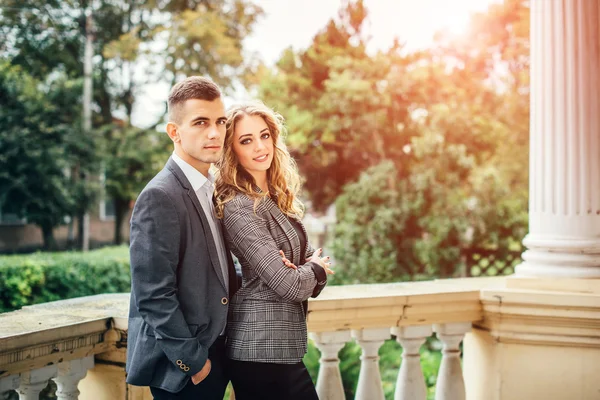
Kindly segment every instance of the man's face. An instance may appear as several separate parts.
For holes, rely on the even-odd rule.
[[[225,127],[226,119],[223,101],[219,98],[212,101],[193,99],[185,101],[180,107],[177,113],[177,122],[171,122],[175,127],[167,128],[175,131],[169,135],[175,143],[177,154],[191,165],[201,170],[208,169],[211,163],[218,161],[222,153],[225,136]],[[178,143],[182,151],[177,151]]]

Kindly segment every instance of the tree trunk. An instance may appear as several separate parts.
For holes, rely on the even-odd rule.
[[[58,248],[57,244],[53,235],[53,227],[49,224],[44,224],[40,226],[42,230],[43,236],[43,244],[44,250],[49,251],[54,251]]]
[[[118,198],[114,198],[115,214],[115,228],[114,241],[115,245],[121,245],[123,240],[122,233],[122,228],[123,222],[129,210],[130,199]]]
[[[84,214],[79,213],[77,216],[77,248],[78,250],[82,250],[83,243],[84,237],[84,224],[83,220],[84,218]]]

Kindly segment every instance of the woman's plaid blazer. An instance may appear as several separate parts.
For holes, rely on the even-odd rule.
[[[256,204],[254,200],[241,193],[225,204],[223,222],[225,237],[231,250],[240,263],[242,271],[242,286],[231,299],[227,328],[227,353],[230,359],[245,361],[291,364],[300,362],[307,351],[306,300],[319,294],[327,282],[326,273],[319,264],[305,261],[312,256],[314,250],[306,240],[306,247],[301,248],[300,239],[292,224],[268,196]],[[279,250],[283,250],[286,257],[298,267],[296,271],[284,265]],[[305,227],[300,223],[306,235]]]

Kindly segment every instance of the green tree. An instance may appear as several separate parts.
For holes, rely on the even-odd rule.
[[[120,244],[122,224],[131,202],[152,176],[164,165],[171,144],[166,135],[156,132],[155,128],[162,120],[165,114],[161,116],[147,129],[141,129],[131,126],[131,118],[138,88],[147,83],[162,79],[168,79],[171,85],[183,75],[208,75],[225,88],[229,88],[237,81],[243,81],[250,65],[244,60],[242,40],[251,30],[263,11],[249,2],[236,0],[218,3],[207,1],[171,1],[154,4],[145,2],[105,2],[97,15],[99,25],[113,27],[114,32],[102,38],[101,73],[102,77],[127,75],[127,79],[112,82],[112,86],[101,85],[103,99],[107,99],[103,108],[104,122],[107,126],[103,129],[106,153],[105,167],[106,193],[113,198],[116,213],[115,242]],[[150,61],[162,67],[159,77],[150,73],[142,80],[133,77],[140,64]],[[116,123],[111,111],[115,106],[125,112],[126,117],[123,122]],[[150,45],[163,39],[166,45],[160,50],[150,50]],[[121,24],[115,24],[114,20],[120,20]]]
[[[169,153],[170,141],[167,135],[154,129],[142,129],[129,126],[125,127],[116,124],[103,127],[107,132],[101,132],[104,139],[104,164],[106,183],[105,191],[109,198],[113,199],[115,211],[115,231],[114,244],[121,244],[123,240],[121,233],[124,221],[131,202],[143,188],[148,181],[163,167]]]
[[[53,228],[64,223],[65,217],[75,215],[82,195],[79,187],[74,186],[64,171],[69,171],[78,156],[86,156],[88,161],[81,167],[93,168],[94,155],[90,154],[91,140],[80,135],[67,118],[70,100],[71,88],[78,85],[70,80],[59,79],[42,83],[19,68],[2,61],[0,66],[0,125],[2,129],[0,136],[0,205],[4,211],[14,213],[38,225],[42,229],[45,249],[54,249],[56,245],[53,235]],[[84,196],[93,197],[93,191],[88,188]]]
[[[275,69],[266,73],[261,88],[263,99],[287,117],[290,146],[306,179],[306,187],[317,209],[326,206],[336,199],[338,217],[334,245],[336,259],[347,271],[336,274],[335,281],[369,282],[395,280],[409,276],[454,275],[460,268],[464,252],[471,249],[491,249],[502,253],[518,247],[526,227],[527,155],[528,112],[527,69],[528,14],[525,1],[507,0],[474,19],[470,27],[473,41],[452,39],[442,34],[431,49],[409,53],[397,43],[385,52],[367,54],[362,27],[368,16],[361,1],[348,3],[341,11],[314,39],[308,49],[296,52],[289,50],[282,56]]]
[[[58,72],[72,79],[82,79],[83,40],[85,35],[85,9],[91,5],[96,28],[94,38],[94,106],[93,127],[104,137],[98,138],[106,152],[103,164],[105,171],[95,170],[95,176],[105,173],[108,194],[113,195],[117,211],[115,239],[120,242],[121,223],[129,204],[156,169],[151,153],[165,155],[165,148],[160,148],[154,130],[163,120],[166,113],[148,122],[148,130],[143,131],[131,125],[131,117],[142,87],[148,83],[165,82],[172,84],[186,74],[209,75],[227,90],[236,82],[244,83],[256,66],[254,57],[244,57],[243,39],[251,32],[262,12],[260,8],[246,0],[230,0],[219,2],[204,0],[183,1],[99,0],[92,3],[87,0],[5,0],[0,11],[0,23],[7,39],[0,47],[1,55],[15,65],[20,65],[32,75],[42,80]],[[81,198],[88,201],[90,190],[85,186],[90,182],[78,180]],[[79,201],[85,211],[91,204]],[[139,149],[140,141],[151,146]],[[137,148],[140,154],[133,154]]]
[[[315,37],[309,48],[296,54],[290,49],[284,52],[274,71],[267,71],[261,83],[259,96],[285,116],[290,133],[289,141],[306,181],[305,185],[315,206],[321,208],[328,206],[340,192],[343,185],[357,178],[361,169],[381,158],[378,140],[372,140],[374,135],[372,130],[364,137],[359,139],[361,133],[380,122],[381,103],[386,100],[378,98],[379,91],[376,84],[385,72],[378,63],[367,56],[365,39],[362,32],[367,13],[362,1],[348,3],[340,12],[338,18],[329,22]],[[363,128],[367,112],[374,113],[360,133],[354,130]],[[357,107],[365,112],[358,116],[352,107],[360,103]],[[366,145],[359,154],[356,150],[361,146],[356,139]],[[338,94],[342,91],[350,95],[343,98]],[[335,105],[339,99],[343,104]]]

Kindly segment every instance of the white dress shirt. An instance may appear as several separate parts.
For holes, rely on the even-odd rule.
[[[217,219],[215,214],[213,201],[212,200],[214,192],[214,176],[209,172],[207,177],[182,159],[177,154],[173,153],[172,158],[181,169],[195,192],[208,221],[210,228],[218,254],[219,261],[223,276],[226,288],[228,291],[228,276],[227,257],[220,223]]]

